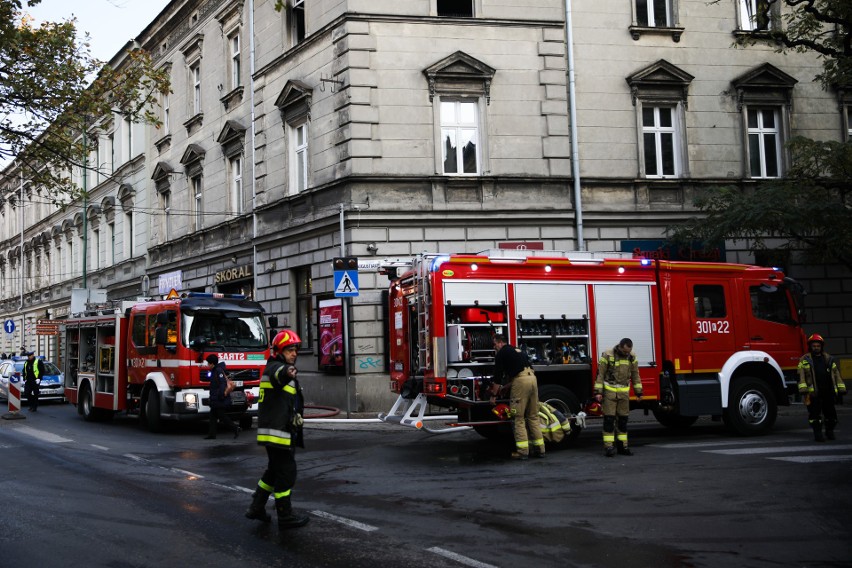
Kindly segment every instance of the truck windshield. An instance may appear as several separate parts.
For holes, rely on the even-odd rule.
[[[262,314],[251,314],[243,312],[219,310],[206,310],[194,312],[182,312],[182,338],[184,345],[191,347],[199,347],[206,350],[227,351],[238,351],[261,350],[266,349],[268,342]]]

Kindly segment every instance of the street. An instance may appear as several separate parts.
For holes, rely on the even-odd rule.
[[[802,406],[783,408],[772,434],[755,438],[732,437],[720,424],[703,419],[685,432],[670,431],[638,412],[632,413],[631,444],[635,457],[602,457],[599,422],[592,422],[573,447],[552,449],[545,460],[508,461],[509,446],[484,439],[470,431],[437,435],[386,424],[358,422],[306,423],[306,449],[298,452],[299,479],[293,493],[294,506],[311,514],[311,524],[279,537],[276,526],[242,518],[267,457],[250,430],[234,441],[224,430],[216,440],[203,440],[206,423],[174,425],[163,434],[149,434],[128,417],[105,423],[85,423],[68,404],[45,404],[24,420],[0,420],[3,514],[0,523],[0,566],[237,566],[340,567],[379,566],[507,568],[515,566],[568,567],[701,567],[852,566],[852,426],[852,406],[841,406],[837,442],[814,444]]]

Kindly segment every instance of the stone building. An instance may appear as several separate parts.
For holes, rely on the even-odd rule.
[[[291,0],[278,12],[273,0],[174,0],[139,34],[134,43],[150,51],[170,73],[173,92],[161,101],[161,129],[123,123],[120,116],[103,119],[91,133],[98,143],[90,159],[109,175],[93,174],[87,206],[63,211],[34,210],[33,189],[16,181],[14,164],[5,171],[0,248],[0,275],[6,283],[0,303],[4,318],[22,322],[67,316],[71,289],[82,287],[82,244],[88,243],[87,287],[106,289],[110,298],[156,295],[169,289],[248,293],[302,336],[301,367],[313,372],[309,393],[314,402],[374,411],[389,405],[385,354],[386,328],[382,295],[388,280],[367,266],[359,273],[359,296],[349,301],[351,386],[321,355],[319,310],[334,298],[332,258],[349,254],[365,260],[406,257],[422,252],[471,252],[520,244],[552,250],[640,251],[666,255],[665,228],[691,216],[694,195],[725,185],[747,186],[783,174],[788,160],[783,144],[793,135],[844,141],[849,136],[848,101],[840,93],[823,91],[813,79],[821,67],[813,54],[780,54],[764,42],[743,50],[732,47],[735,38],[781,22],[756,22],[747,15],[756,0],[602,0],[571,5],[563,0]],[[756,255],[741,241],[716,252],[720,261],[782,264],[810,288],[811,325],[829,337],[831,352],[852,354],[852,285],[842,268],[799,266],[793,258]],[[14,198],[24,192],[24,231],[17,222]],[[574,86],[569,88],[568,52],[574,61]],[[573,43],[565,43],[568,12]],[[32,337],[6,339],[11,348]],[[572,147],[571,114],[577,131]]]

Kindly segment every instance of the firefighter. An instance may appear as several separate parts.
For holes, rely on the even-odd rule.
[[[32,412],[36,412],[38,406],[41,376],[44,374],[44,365],[42,360],[36,358],[34,351],[27,351],[23,354],[27,356],[27,361],[25,362],[22,375],[25,382],[25,393],[28,403],[28,410]]]
[[[818,334],[812,334],[808,339],[809,352],[804,354],[799,361],[798,368],[799,381],[798,386],[799,393],[803,395],[803,401],[808,411],[808,420],[813,430],[815,441],[822,442],[835,439],[834,430],[837,423],[837,413],[835,407],[835,400],[842,404],[842,395],[846,393],[846,387],[840,373],[839,367],[835,359],[823,350],[824,346],[824,338]],[[825,435],[822,434],[824,416]]]
[[[303,526],[309,522],[308,516],[295,513],[291,505],[291,492],[297,478],[297,468],[295,460],[295,446],[303,447],[302,432],[304,401],[302,392],[297,379],[296,359],[301,340],[294,331],[286,329],[279,332],[272,341],[272,354],[261,376],[257,437],[258,444],[265,446],[268,458],[268,465],[259,481],[250,506],[244,515],[248,518],[269,522],[272,518],[265,512],[265,504],[272,493],[278,518],[279,531]]]
[[[530,445],[532,445],[533,455],[540,458],[545,457],[545,447],[538,414],[538,398],[537,379],[529,365],[527,357],[514,347],[507,344],[505,335],[495,334],[493,342],[496,353],[495,357],[494,390],[492,390],[492,401],[496,400],[497,390],[510,384],[510,407],[513,414],[514,428],[515,450],[511,455],[512,459],[527,460],[530,454]]]
[[[594,386],[595,400],[602,403],[604,419],[603,428],[603,439],[606,457],[613,457],[617,451],[619,455],[632,456],[633,452],[628,447],[627,425],[630,407],[629,394],[631,382],[637,398],[642,399],[642,386],[638,368],[638,362],[632,353],[633,341],[624,337],[613,349],[603,352],[599,361],[597,378]]]

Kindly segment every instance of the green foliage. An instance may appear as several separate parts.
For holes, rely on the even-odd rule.
[[[160,93],[169,91],[168,75],[163,71],[155,69],[150,55],[142,50],[130,51],[116,69],[92,58],[87,41],[78,41],[75,20],[57,23],[46,22],[36,26],[21,9],[21,0],[0,0],[0,159],[15,159],[17,177],[19,167],[25,180],[45,195],[74,197],[80,190],[71,186],[67,172],[83,163],[83,129],[118,112],[134,120],[158,124],[154,109]],[[39,3],[29,0],[29,6]]]
[[[668,228],[672,238],[680,243],[701,240],[707,243],[717,243],[729,239],[736,241],[746,240],[753,249],[765,248],[767,240],[784,240],[784,248],[805,250],[812,261],[844,264],[852,270],[852,148],[852,144],[830,141],[821,142],[799,137],[787,144],[793,159],[786,178],[761,181],[746,185],[725,187],[696,199],[696,207],[702,212],[702,216],[692,218],[685,224]]]

